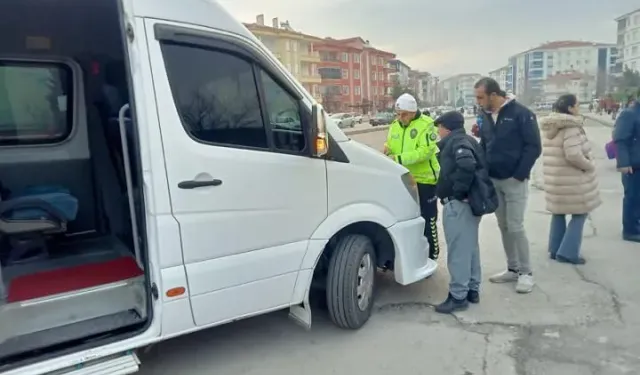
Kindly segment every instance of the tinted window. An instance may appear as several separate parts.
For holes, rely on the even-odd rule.
[[[72,72],[67,65],[47,63],[28,63],[0,62],[0,145],[12,145],[54,143],[64,140],[71,132],[73,119],[72,112]]]
[[[280,150],[297,151],[302,151],[305,147],[305,142],[298,101],[294,98],[277,83],[266,73],[263,70],[261,75],[264,94],[264,100],[266,107],[266,112],[270,121],[274,136],[274,147]]]
[[[266,148],[268,145],[265,128],[260,109],[258,93],[251,63],[239,57],[220,51],[176,44],[164,43],[162,48],[170,84],[179,114],[186,129],[193,137],[203,142],[221,144]]]

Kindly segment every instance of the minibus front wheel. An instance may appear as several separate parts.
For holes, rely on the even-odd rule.
[[[337,326],[347,329],[358,329],[366,323],[371,315],[374,303],[375,277],[377,268],[375,247],[369,237],[359,234],[348,234],[341,238],[336,245],[329,264],[326,295],[329,314],[331,319]]]

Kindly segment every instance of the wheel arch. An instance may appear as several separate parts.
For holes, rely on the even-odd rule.
[[[310,239],[307,251],[301,265],[300,273],[293,292],[290,315],[308,329],[311,324],[311,313],[309,305],[309,296],[313,285],[326,284],[328,264],[336,243],[344,236],[350,234],[362,234],[368,236],[372,241],[376,250],[377,267],[393,267],[395,256],[395,244],[387,229],[397,222],[394,216],[387,210],[379,206],[369,203],[359,203],[343,207],[329,215],[318,227]]]

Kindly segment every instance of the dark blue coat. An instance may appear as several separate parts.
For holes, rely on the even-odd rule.
[[[636,101],[634,104],[621,112],[616,121],[613,135],[613,139],[617,148],[617,168],[633,167],[635,169],[640,168],[640,102]]]

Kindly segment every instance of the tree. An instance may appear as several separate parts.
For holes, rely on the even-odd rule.
[[[415,93],[414,91],[409,88],[400,84],[400,82],[396,81],[395,80],[393,88],[392,89],[392,96],[395,102],[401,95],[407,93],[411,95],[418,100],[418,98]]]
[[[624,99],[630,97],[628,96],[637,95],[640,87],[640,73],[639,73],[628,68],[626,68],[620,77],[617,78],[616,83],[616,92],[614,96],[617,98]]]

